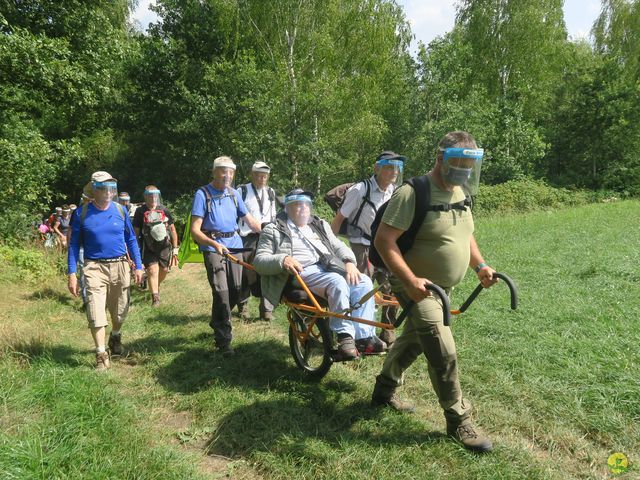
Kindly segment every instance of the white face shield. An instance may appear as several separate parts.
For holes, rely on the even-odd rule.
[[[395,159],[384,159],[376,161],[376,176],[381,180],[377,183],[388,183],[393,184],[396,188],[403,184],[403,171],[404,161],[399,158]]]
[[[462,186],[472,195],[476,195],[478,190],[480,174],[484,150],[479,148],[474,149],[470,148],[447,148],[443,150],[443,158],[442,173],[445,181],[451,185]]]
[[[97,202],[101,203],[105,203],[110,201],[117,197],[117,182],[113,181],[109,181],[101,182],[94,181],[92,184],[94,198]]]
[[[311,197],[304,195],[290,195],[285,198],[285,209],[288,217],[297,227],[304,227],[309,223],[312,213],[313,207]]]
[[[161,193],[159,189],[149,189],[144,191],[144,195],[145,203],[148,208],[152,210],[157,208],[162,204],[161,197]]]

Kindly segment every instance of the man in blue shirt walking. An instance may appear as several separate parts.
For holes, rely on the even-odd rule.
[[[75,210],[68,254],[68,288],[73,296],[78,296],[79,290],[76,270],[80,247],[84,249],[84,275],[86,286],[86,314],[96,349],[96,370],[103,371],[110,367],[109,355],[105,347],[106,328],[108,324],[105,309],[109,310],[112,322],[112,329],[109,339],[109,347],[112,355],[122,355],[122,349],[120,329],[129,309],[130,268],[127,252],[135,264],[135,278],[137,283],[141,283],[143,273],[139,249],[131,222],[123,207],[112,200],[117,197],[117,181],[105,171],[94,172],[91,179],[94,200]]]
[[[261,229],[260,225],[248,211],[239,193],[232,187],[236,166],[230,157],[222,156],[215,159],[213,163],[212,181],[198,190],[195,195],[191,213],[191,236],[203,253],[207,275],[212,291],[213,302],[210,325],[214,331],[215,346],[225,355],[233,355],[234,351],[231,345],[232,338],[231,311],[239,302],[242,276],[242,266],[225,261],[224,255],[231,249],[242,249],[243,243],[237,229],[237,221],[241,218],[253,232],[260,233]]]

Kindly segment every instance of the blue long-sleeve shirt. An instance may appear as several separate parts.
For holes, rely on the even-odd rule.
[[[71,235],[68,252],[68,274],[76,273],[76,268],[80,246],[84,247],[84,261],[119,257],[127,253],[127,249],[137,269],[142,269],[140,252],[129,216],[125,211],[124,218],[112,201],[106,210],[100,210],[91,203],[87,206],[86,217],[82,223],[81,218],[82,207],[75,210],[71,224]]]

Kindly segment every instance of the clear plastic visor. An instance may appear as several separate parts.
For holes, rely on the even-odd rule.
[[[94,199],[99,202],[105,202],[110,201],[117,197],[118,194],[117,189],[117,182],[106,181],[108,182],[94,182],[92,183]]]
[[[385,183],[389,182],[397,187],[403,184],[403,170],[404,162],[399,160],[383,160],[376,162],[375,170],[376,176],[380,183]]]
[[[145,203],[148,207],[152,209],[162,205],[162,201],[161,194],[160,190],[154,189],[156,190],[145,190],[144,195]]]
[[[446,178],[451,168],[458,170],[470,170],[469,177],[462,186],[467,190],[469,194],[475,196],[478,192],[481,169],[484,150],[480,149],[454,148],[448,148],[443,150],[443,167],[442,171]]]
[[[288,217],[296,226],[301,227],[307,225],[313,212],[313,206],[311,201],[306,197],[302,197],[302,200],[295,200],[288,197],[285,201],[285,209]]]

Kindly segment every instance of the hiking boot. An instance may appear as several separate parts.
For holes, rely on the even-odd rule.
[[[359,353],[356,347],[354,339],[350,335],[346,335],[342,338],[339,338],[338,342],[337,355],[336,361],[348,361],[353,360],[359,357]]]
[[[262,312],[260,316],[260,320],[268,322],[270,322],[273,320],[273,316],[272,312]]]
[[[467,419],[460,423],[447,421],[447,434],[462,445],[465,448],[471,451],[478,452],[489,452],[492,448],[492,443],[489,438],[484,435],[478,428],[474,426],[471,420]]]
[[[387,344],[381,340],[381,339],[374,335],[374,336],[361,339],[355,341],[356,347],[361,354],[366,355],[379,355],[384,353],[387,349]]]
[[[109,353],[105,351],[106,352],[96,353],[96,371],[99,372],[103,372],[110,368],[110,364]]]
[[[159,307],[160,305],[159,293],[156,293],[152,294],[152,301],[151,306],[154,307]]]
[[[227,357],[235,355],[235,352],[233,348],[230,344],[229,344],[222,346],[218,347],[218,349],[223,356]]]
[[[381,340],[387,344],[387,349],[390,348],[395,341],[396,339],[396,332],[393,330],[382,329],[380,334],[379,336],[380,340]]]
[[[250,321],[251,317],[248,305],[249,304],[245,303],[240,305],[238,307],[241,320],[246,321]]]
[[[387,406],[398,412],[414,413],[416,409],[414,405],[399,398],[396,394],[396,388],[383,383],[380,381],[380,377],[376,377],[376,382],[372,396],[371,403],[372,406]]]
[[[115,356],[119,356],[123,354],[123,349],[121,341],[121,334],[115,335],[112,332],[109,337],[108,343],[108,347],[111,355]]]

